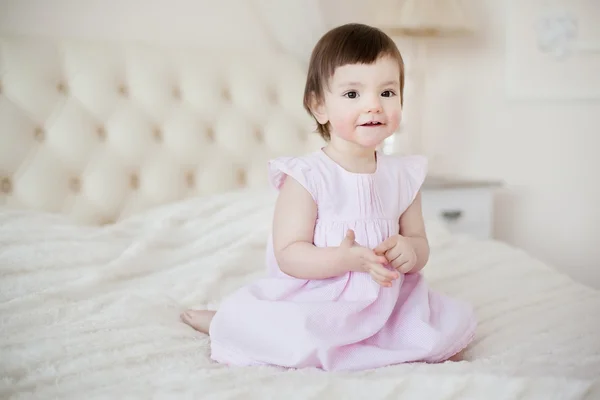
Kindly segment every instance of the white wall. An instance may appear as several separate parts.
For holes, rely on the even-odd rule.
[[[505,96],[505,41],[507,0],[471,1],[478,6],[481,30],[475,39],[431,42],[429,48],[429,63],[424,127],[442,156],[440,160],[443,172],[468,177],[503,180],[506,185],[499,193],[496,211],[496,234],[498,238],[517,245],[579,279],[600,287],[600,161],[595,157],[600,150],[600,101],[514,101]],[[258,25],[253,4],[261,4],[265,8],[282,6],[274,0],[250,1],[221,0],[217,2],[186,0],[126,0],[119,3],[97,0],[0,0],[0,31],[6,33],[38,34],[56,36],[74,36],[95,39],[135,40],[219,47],[265,49],[273,45],[264,25]],[[288,48],[293,40],[300,40],[293,50],[305,56],[318,35],[319,24],[314,22],[316,0],[306,0],[306,14],[295,1],[293,12],[282,12],[277,21],[282,36],[282,26],[295,30],[286,37]],[[358,0],[321,0],[320,4],[329,25],[352,21],[372,21],[372,6]],[[401,46],[409,54],[405,40]]]
[[[503,181],[505,186],[497,193],[495,212],[495,237],[520,247],[577,279],[600,288],[600,158],[600,101],[550,100],[516,100],[506,94],[507,29],[509,0],[464,0],[477,20],[479,29],[475,37],[458,39],[440,39],[427,41],[426,57],[427,65],[422,129],[427,139],[428,150],[440,156],[433,160],[437,172],[450,175]],[[356,0],[350,0],[353,7],[345,7],[343,12],[331,1],[323,1],[329,22],[340,23],[356,20],[378,21],[385,12],[373,17],[369,5]],[[400,49],[406,56],[409,66],[414,52],[414,41],[397,38]],[[579,2],[592,13],[599,14],[597,2]],[[523,2],[511,1],[514,7],[528,7]],[[380,0],[388,5],[391,0]]]
[[[428,83],[427,129],[436,140],[436,146],[444,153],[444,164],[449,172],[464,176],[499,179],[505,182],[505,188],[499,192],[496,216],[496,237],[519,246],[577,278],[600,287],[600,158],[600,101],[548,100],[516,100],[505,94],[506,30],[508,1],[486,0],[483,5],[480,37],[463,43],[443,41],[431,44],[429,53],[432,66]]]

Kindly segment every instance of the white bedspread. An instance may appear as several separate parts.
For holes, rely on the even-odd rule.
[[[476,338],[466,354],[467,361],[434,365],[418,364],[402,365],[357,373],[327,373],[317,370],[286,371],[274,368],[231,368],[213,363],[209,358],[209,339],[180,322],[179,314],[185,307],[216,307],[222,296],[263,273],[263,254],[271,217],[274,196],[266,193],[237,192],[166,206],[107,227],[81,227],[59,217],[19,211],[0,211],[0,398],[79,399],[110,398],[295,399],[509,399],[600,399],[600,294],[561,275],[522,252],[496,242],[483,242],[449,236],[431,227],[432,257],[425,274],[433,288],[473,302],[480,322]]]

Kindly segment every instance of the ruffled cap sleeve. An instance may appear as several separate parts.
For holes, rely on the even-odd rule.
[[[294,179],[308,191],[316,202],[316,190],[314,182],[312,178],[311,167],[305,161],[300,158],[292,157],[280,157],[269,161],[268,166],[268,177],[270,185],[277,190],[280,190],[286,178],[289,176]]]

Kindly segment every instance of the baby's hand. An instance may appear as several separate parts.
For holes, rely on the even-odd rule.
[[[342,259],[345,269],[351,271],[364,272],[368,272],[374,281],[383,286],[387,287],[391,287],[391,281],[399,277],[398,273],[390,270],[383,265],[388,263],[384,256],[375,254],[373,250],[367,248],[359,245],[355,242],[355,235],[353,231],[349,230],[340,245]]]
[[[405,274],[410,272],[416,264],[417,258],[414,246],[403,235],[397,234],[388,238],[373,250],[378,255],[383,255],[392,266],[394,268]]]

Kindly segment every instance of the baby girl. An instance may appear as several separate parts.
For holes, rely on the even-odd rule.
[[[420,272],[428,261],[429,249],[421,208],[421,188],[428,168],[423,156],[393,156],[380,153],[377,148],[399,128],[403,106],[404,62],[394,42],[379,29],[360,24],[347,24],[329,31],[317,43],[310,58],[303,105],[316,121],[318,132],[328,143],[318,151],[299,157],[280,157],[269,162],[269,180],[278,191],[272,232],[267,249],[267,276],[234,292],[221,303],[218,311],[186,311],[182,316],[183,321],[211,337],[211,357],[218,362],[233,365],[268,365],[292,368],[314,367],[326,370],[361,370],[408,362],[442,362],[461,352],[473,338],[476,325],[472,306],[430,290]]]

